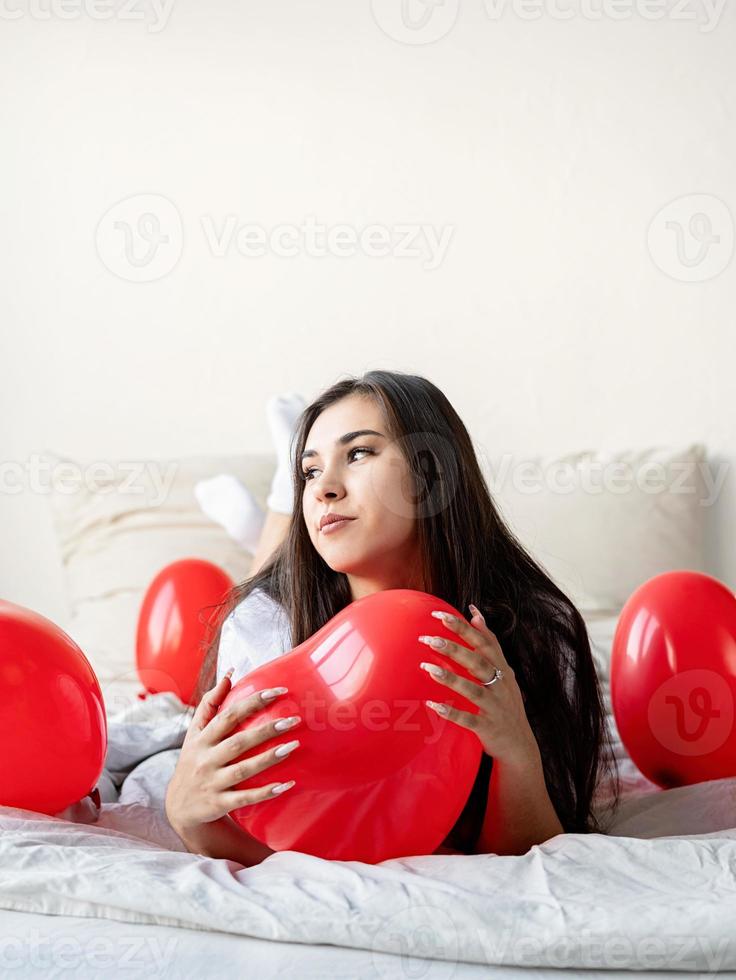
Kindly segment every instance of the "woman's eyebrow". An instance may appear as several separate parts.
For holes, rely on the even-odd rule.
[[[368,435],[372,435],[386,438],[383,434],[374,430],[367,429],[349,432],[343,435],[336,440],[335,445],[344,445],[361,436]],[[307,449],[300,455],[300,461],[308,457],[313,457],[320,454],[314,449]]]

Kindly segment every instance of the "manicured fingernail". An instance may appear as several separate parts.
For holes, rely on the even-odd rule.
[[[234,672],[234,666],[227,670],[224,676],[226,678],[230,678]]]
[[[275,795],[279,794],[289,789],[294,786],[296,781],[292,780],[286,783],[280,783],[276,785],[272,788],[272,794]]]
[[[283,757],[287,755],[297,747],[298,747],[300,743],[299,740],[294,740],[292,741],[281,745],[275,750],[274,754],[279,757]]]
[[[446,673],[445,670],[437,665],[425,662],[421,662],[420,667],[434,676],[438,678],[444,678]]]
[[[439,649],[444,649],[447,645],[447,641],[440,637],[428,636],[423,635],[418,637],[418,640],[426,645]]]
[[[275,730],[280,731],[286,730],[292,727],[301,720],[300,716],[291,716],[277,721],[274,725]]]
[[[442,611],[432,611],[431,614],[432,616],[441,620],[447,623],[451,623],[456,622],[456,617],[449,613]]]
[[[447,706],[444,704],[435,702],[430,700],[426,700],[425,703],[439,713],[443,715],[447,715]]]
[[[261,692],[261,699],[266,700],[272,699],[276,697],[281,694],[287,693],[288,688],[284,687],[276,687],[278,688],[268,689]]]

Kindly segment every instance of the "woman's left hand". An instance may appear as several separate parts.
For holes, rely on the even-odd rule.
[[[429,669],[428,674],[439,683],[451,689],[479,707],[476,714],[431,701],[425,703],[451,721],[476,733],[485,752],[496,759],[521,764],[539,757],[539,748],[527,717],[522,695],[513,671],[508,664],[495,634],[488,628],[482,615],[471,605],[472,618],[470,623],[445,613],[432,613],[472,649],[442,637],[419,636],[419,640],[440,651],[467,669],[468,673],[477,678],[477,683],[460,676],[435,664],[421,665],[426,670],[430,666],[440,671],[440,675]],[[483,682],[491,679],[497,666],[504,674],[491,686],[483,686]],[[435,645],[427,640],[442,640],[445,646]]]

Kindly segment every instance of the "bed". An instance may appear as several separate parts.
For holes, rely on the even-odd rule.
[[[607,719],[619,763],[621,803],[615,814],[610,811],[611,784],[599,784],[594,802],[605,832],[591,835],[561,834],[520,856],[441,854],[411,856],[375,864],[327,861],[294,851],[277,852],[254,868],[187,853],[165,819],[162,798],[191,714],[171,693],[138,698],[131,659],[105,666],[106,647],[93,645],[90,624],[86,651],[103,677],[109,725],[108,757],[99,785],[101,808],[88,797],[53,817],[0,806],[0,974],[22,976],[223,976],[246,969],[264,977],[466,977],[594,974],[598,971],[673,975],[736,974],[736,777],[662,790],[635,767],[619,737],[610,705],[608,674],[620,593],[631,587],[629,580],[581,575],[568,586],[583,610],[607,707]],[[89,536],[102,533],[106,563],[119,545],[113,534],[152,531],[140,514],[128,521],[121,503],[107,529],[95,504],[77,507],[59,544],[77,589],[96,579],[78,566],[101,550],[90,546]],[[661,498],[645,515],[647,530],[657,530],[647,556],[675,567],[697,567],[698,556],[655,555],[657,543],[676,540],[656,522],[677,522],[676,548],[697,541],[697,526]],[[94,605],[94,622],[112,623],[121,606],[111,603],[105,620],[105,600],[124,593],[106,584]],[[76,639],[83,634],[84,603],[78,597],[68,627]],[[557,554],[559,569],[590,567],[569,551]],[[165,529],[185,524],[180,507],[174,522],[157,515]],[[177,507],[175,490],[165,506]]]
[[[100,789],[103,800],[99,813],[89,798],[54,817],[0,807],[0,918],[5,959],[29,976],[92,975],[96,963],[127,975],[224,976],[236,966],[254,967],[260,976],[370,977],[393,976],[477,976],[533,969],[719,972],[736,971],[736,778],[662,791],[647,780],[628,758],[609,715],[621,776],[622,802],[604,835],[559,835],[519,857],[491,855],[420,855],[369,865],[358,862],[333,862],[292,851],[278,852],[254,868],[186,853],[166,822],[162,794],[190,715],[173,695],[159,694],[131,706],[110,720],[110,754]],[[603,653],[616,621],[609,618],[593,623],[590,630],[597,656]],[[605,813],[610,786],[599,786],[599,813]]]

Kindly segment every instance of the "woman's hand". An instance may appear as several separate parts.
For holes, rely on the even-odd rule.
[[[437,611],[431,613],[472,648],[440,637],[419,636],[419,640],[457,661],[479,680],[478,684],[434,664],[420,664],[434,679],[455,691],[479,707],[479,712],[475,714],[432,701],[425,702],[444,717],[476,733],[486,753],[495,759],[518,763],[539,759],[539,748],[527,717],[522,695],[512,670],[506,660],[496,636],[486,625],[484,619],[475,606],[471,605],[472,625],[447,613]],[[490,686],[482,685],[493,676],[496,666],[503,671],[503,676]],[[439,644],[430,641],[440,640]]]
[[[262,753],[233,764],[233,759],[301,722],[301,717],[297,715],[229,735],[233,728],[286,692],[287,688],[276,688],[255,693],[218,714],[218,709],[231,687],[231,670],[218,684],[204,695],[196,709],[186,734],[175,770],[167,789],[165,804],[166,815],[172,828],[186,841],[186,834],[204,823],[218,820],[234,809],[269,799],[294,785],[294,781],[284,784],[278,782],[236,791],[232,787],[280,762],[291,750],[280,757],[275,754],[282,746],[276,746]]]

